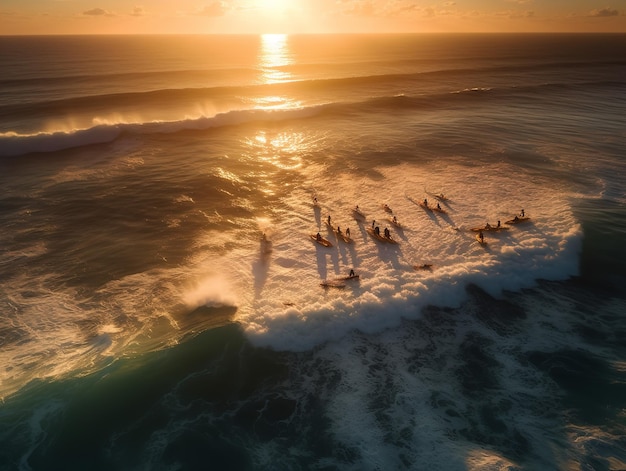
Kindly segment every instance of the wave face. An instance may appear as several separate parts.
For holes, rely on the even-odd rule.
[[[196,469],[208,462],[228,469],[570,469],[574,463],[600,463],[606,468],[624,466],[624,326],[626,163],[623,158],[626,96],[625,35],[458,36],[0,38],[0,187],[0,360],[5,367],[0,372],[0,469],[135,469]],[[375,226],[389,229],[394,243],[370,235]],[[474,229],[499,224],[506,229],[485,232],[482,245]],[[318,233],[333,244],[326,248],[310,238]],[[344,279],[353,269],[360,277]]]

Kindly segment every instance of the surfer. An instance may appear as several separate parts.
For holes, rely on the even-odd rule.
[[[479,231],[478,238],[479,236],[479,241],[481,244],[484,243],[484,236],[482,231],[483,230]]]
[[[349,239],[351,237],[350,233],[350,229],[348,227],[346,230],[346,235]]]
[[[380,235],[380,230],[378,226],[377,225],[374,229],[374,231],[376,235]]]
[[[372,228],[376,227],[375,226],[375,220],[373,220],[372,223]]]
[[[424,198],[423,203],[424,206],[427,207],[428,207],[428,203],[427,198]]]
[[[497,228],[500,228],[501,226],[501,222],[499,219],[497,222]]]
[[[522,216],[520,217],[525,217],[525,214],[524,209],[521,209],[520,215]]]
[[[327,221],[329,226],[330,226],[331,222],[331,217],[329,214],[328,217]]]
[[[390,238],[390,232],[388,228],[385,228],[384,231],[384,235],[386,238]]]
[[[337,228],[337,234],[340,235],[341,235],[342,231],[341,233],[341,230],[339,225]]]
[[[321,234],[318,232],[316,236],[316,240],[319,241],[323,240],[322,239]]]
[[[355,270],[351,269],[349,274],[349,278],[350,276],[351,278],[356,276],[354,271]]]

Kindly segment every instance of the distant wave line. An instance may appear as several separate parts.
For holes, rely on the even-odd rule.
[[[611,61],[573,62],[546,62],[534,64],[521,64],[466,68],[453,67],[449,68],[441,67],[441,62],[430,59],[405,59],[394,61],[354,62],[349,64],[352,69],[384,67],[406,67],[412,65],[439,64],[439,69],[393,74],[369,74],[361,77],[389,77],[457,73],[478,73],[504,71],[504,72],[517,71],[540,70],[554,68],[567,68],[619,66],[626,66],[626,61],[616,60]],[[109,81],[119,79],[127,80],[138,79],[160,78],[170,76],[178,77],[193,76],[226,76],[238,74],[257,75],[261,69],[257,67],[241,67],[224,69],[181,69],[115,73],[62,75],[51,75],[47,76],[0,79],[0,86],[20,86],[34,84],[39,86],[46,82],[52,83],[85,82],[92,80],[105,80]],[[346,64],[323,63],[306,63],[304,64],[293,64],[271,67],[273,69],[289,73],[297,74],[305,70],[322,70],[344,68]],[[335,77],[327,80],[339,80],[357,78],[353,76]]]
[[[526,71],[530,69],[565,68],[616,65],[625,66],[626,62],[618,61],[599,61],[590,63],[576,62],[554,63],[554,62],[521,66],[513,65],[490,67],[444,69],[404,73],[393,73],[325,78],[299,79],[268,84],[251,83],[232,86],[220,85],[209,87],[166,88],[135,92],[126,92],[95,95],[77,96],[54,100],[31,101],[27,103],[17,103],[0,106],[0,119],[18,116],[35,117],[52,112],[56,114],[71,113],[81,109],[96,106],[110,106],[115,103],[126,105],[140,106],[170,100],[177,104],[182,100],[194,100],[223,99],[234,96],[256,96],[260,94],[276,94],[297,93],[315,90],[330,89],[334,87],[353,87],[357,85],[370,85],[396,83],[397,87],[418,83],[425,78],[431,77],[440,79],[446,76],[463,76],[471,73],[488,74],[503,72]],[[120,74],[128,80],[135,78],[143,78],[150,73]],[[12,80],[0,80],[0,86],[23,84],[25,82]],[[45,77],[32,80],[39,85],[45,82]],[[157,72],[153,74],[178,74],[179,70],[170,72]],[[79,80],[87,80],[90,76],[74,76]],[[98,78],[115,77],[107,74],[103,76],[91,76]]]
[[[365,99],[361,101],[331,102],[286,110],[240,109],[233,109],[212,115],[174,120],[156,120],[141,122],[114,122],[66,131],[22,133],[11,131],[0,133],[0,157],[10,157],[37,152],[51,152],[88,145],[111,142],[124,134],[165,134],[188,130],[202,130],[216,127],[231,126],[255,122],[272,121],[284,121],[292,119],[309,119],[317,116],[336,117],[354,114],[368,114],[403,109],[424,110],[461,105],[469,101],[482,100],[514,100],[518,97],[523,98],[533,94],[540,96],[545,90],[582,92],[590,85],[626,88],[626,84],[621,82],[603,81],[572,84],[554,83],[514,87],[491,88],[483,87],[459,89],[454,91],[420,95],[407,95],[402,93]]]

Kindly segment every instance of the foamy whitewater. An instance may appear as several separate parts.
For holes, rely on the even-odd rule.
[[[280,36],[0,38],[0,224],[0,398],[0,470],[178,470],[199,469],[450,470],[626,470],[626,330],[625,263],[626,35]],[[378,240],[369,233],[376,226],[389,229],[394,243]],[[500,222],[504,230],[483,232],[484,244],[473,230]],[[311,239],[318,233],[333,244],[327,248]],[[348,243],[335,233],[351,231]]]

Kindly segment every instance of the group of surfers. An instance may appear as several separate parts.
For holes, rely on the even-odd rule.
[[[345,235],[348,238],[352,237],[351,236],[350,229],[348,228],[346,228]],[[333,227],[331,224],[331,217],[332,216],[328,215],[327,222],[328,226],[332,228]],[[342,232],[340,226],[337,226],[336,233],[341,236],[342,234]],[[319,233],[317,235],[321,237]],[[318,240],[320,240],[319,238],[318,236]]]
[[[372,222],[372,228],[377,236],[380,236],[380,230],[379,226],[376,225],[376,221],[374,219]],[[389,229],[385,228],[383,233],[385,238],[391,238],[391,233]],[[397,221],[397,220],[394,215],[394,221],[398,222]]]
[[[428,203],[427,197],[426,199],[425,197],[423,201],[423,205],[425,208],[429,208]],[[439,202],[437,202],[436,209],[439,211],[443,211],[443,208],[441,207]],[[443,195],[440,196],[443,198]]]
[[[520,219],[525,217],[525,213],[524,209],[521,209],[519,216],[517,215],[516,214],[512,221],[519,221]],[[484,238],[483,231],[479,229],[478,238],[480,243],[483,244],[484,242]],[[486,230],[490,230],[494,228],[487,221],[484,228]],[[502,221],[498,220],[495,229],[497,229],[501,228],[501,222]]]

